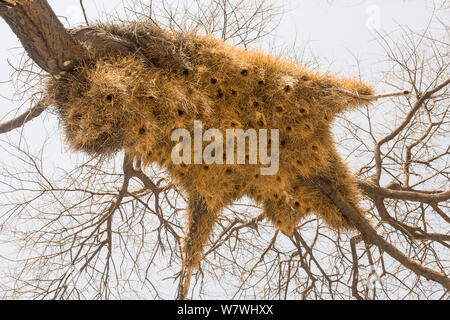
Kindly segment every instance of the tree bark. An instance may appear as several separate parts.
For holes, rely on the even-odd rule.
[[[404,254],[390,243],[383,239],[370,224],[365,218],[361,217],[357,210],[343,198],[341,194],[334,188],[330,181],[320,178],[310,181],[300,179],[302,183],[306,183],[317,188],[331,200],[350,221],[354,224],[356,228],[361,234],[366,242],[376,245],[407,268],[424,277],[428,280],[432,280],[441,284],[445,289],[450,290],[450,280],[446,275],[419,264]]]
[[[34,61],[44,70],[51,74],[55,75],[73,69],[75,59],[84,53],[85,50],[67,31],[57,17],[49,5],[46,0],[30,0],[26,1],[0,1],[0,15],[8,24],[19,39],[30,57]]]

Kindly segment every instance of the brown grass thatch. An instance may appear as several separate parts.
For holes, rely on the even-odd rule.
[[[327,177],[349,202],[358,208],[358,190],[355,186],[352,175],[337,153],[330,130],[335,115],[368,102],[356,96],[373,94],[370,86],[354,79],[343,79],[327,74],[320,74],[274,56],[257,51],[246,51],[209,37],[167,32],[151,25],[132,24],[116,26],[101,26],[109,33],[130,39],[141,48],[140,56],[110,56],[88,60],[62,79],[51,79],[48,84],[48,93],[55,105],[65,130],[67,141],[73,149],[95,154],[110,154],[122,150],[143,160],[144,164],[156,163],[167,169],[189,196],[187,254],[190,266],[196,266],[200,260],[201,250],[207,240],[219,212],[234,200],[248,195],[264,207],[265,216],[278,228],[290,236],[301,219],[315,213],[334,229],[352,228],[349,223],[330,200],[318,190],[300,183],[298,178]],[[275,176],[262,176],[257,165],[174,165],[171,161],[171,152],[176,143],[170,140],[171,132],[178,127],[193,131],[195,120],[201,120],[205,128],[231,129],[235,128],[280,129],[280,170]],[[193,204],[201,200],[201,210]],[[351,92],[356,95],[344,94],[341,89]]]

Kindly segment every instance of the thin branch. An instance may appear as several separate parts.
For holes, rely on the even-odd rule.
[[[358,300],[364,300],[359,293],[357,287],[358,287],[359,275],[358,257],[356,247],[356,243],[358,239],[358,237],[353,237],[350,241],[351,246],[352,258],[352,270],[353,274],[352,281],[352,295]]]
[[[350,91],[340,88],[335,87],[337,88],[333,88],[331,89],[355,98],[363,100],[374,101],[384,98],[400,96],[406,96],[410,95],[411,92],[406,90],[393,92],[384,93],[373,95],[361,95],[357,93],[354,93]]]
[[[414,104],[412,108],[404,120],[397,128],[384,138],[377,143],[375,147],[374,153],[376,164],[376,176],[375,178],[378,184],[381,176],[382,163],[381,156],[381,146],[391,140],[399,134],[408,124],[416,113],[422,106],[426,100],[431,99],[432,95],[444,88],[450,84],[450,79],[448,79],[442,83],[434,88],[426,91]]]
[[[80,0],[80,4],[82,11],[85,21],[88,26],[90,25],[87,15],[83,2],[83,0]]]

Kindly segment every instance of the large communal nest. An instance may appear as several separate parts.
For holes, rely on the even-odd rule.
[[[371,86],[354,79],[344,79],[331,75],[312,72],[291,62],[257,51],[245,51],[210,37],[169,32],[152,25],[131,23],[120,25],[103,25],[84,31],[86,35],[94,29],[107,34],[110,39],[128,39],[125,45],[117,40],[118,45],[137,47],[134,54],[117,54],[117,51],[96,42],[97,50],[76,67],[74,71],[59,79],[51,79],[47,86],[48,96],[52,99],[64,127],[68,143],[74,149],[97,155],[110,154],[123,150],[147,164],[157,163],[173,176],[189,197],[187,252],[190,265],[198,265],[202,246],[206,241],[221,210],[233,201],[246,195],[256,200],[264,208],[265,216],[278,228],[290,236],[302,218],[314,213],[319,216],[332,228],[343,229],[352,227],[335,205],[317,189],[303,182],[316,177],[326,177],[346,199],[357,209],[359,193],[351,173],[339,156],[332,138],[330,126],[337,113],[371,102],[363,96],[373,94]],[[273,175],[261,175],[259,165],[249,164],[249,149],[246,155],[247,164],[173,164],[171,154],[177,142],[170,139],[174,129],[183,128],[194,134],[194,121],[201,121],[205,130],[215,127],[225,135],[227,129],[279,129],[279,171]],[[86,42],[87,48],[95,44]]]

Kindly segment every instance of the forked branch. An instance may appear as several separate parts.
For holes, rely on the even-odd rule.
[[[354,224],[356,228],[361,234],[366,242],[370,243],[375,245],[395,259],[407,268],[411,270],[418,275],[422,276],[429,280],[432,280],[442,285],[445,289],[450,290],[450,280],[446,275],[426,267],[416,262],[402,253],[401,251],[381,237],[365,218],[360,215],[358,211],[350,204],[349,204],[336,188],[334,188],[330,182],[321,178],[310,181],[302,181],[303,183],[307,183],[317,188],[331,200],[350,221]]]

